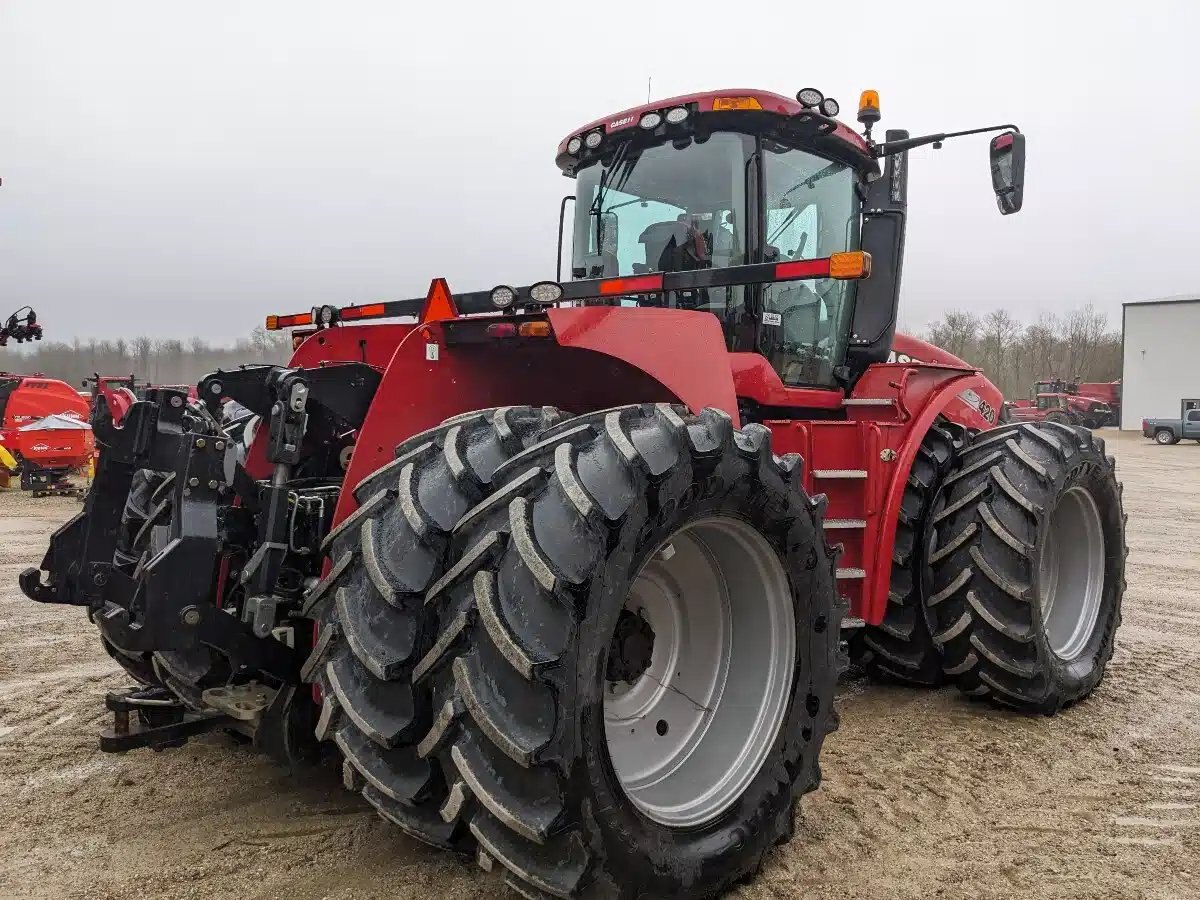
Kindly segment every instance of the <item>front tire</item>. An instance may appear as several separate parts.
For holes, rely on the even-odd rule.
[[[955,427],[944,422],[933,426],[922,441],[905,486],[893,545],[892,566],[887,605],[882,622],[876,626],[866,625],[851,640],[851,658],[862,665],[874,680],[928,687],[940,686],[944,680],[941,648],[933,639],[925,614],[925,599],[931,591],[932,573],[929,567],[930,549],[936,537],[936,524],[929,521],[934,498],[963,444],[963,439]]]
[[[940,515],[945,521],[933,559],[936,591],[927,601],[945,654],[946,670],[966,693],[1023,709],[1051,714],[1088,694],[1099,684],[1112,653],[1125,585],[1125,521],[1113,458],[1104,456],[1104,443],[1086,430],[1049,423],[1029,423],[985,431],[963,455],[962,468],[948,480]]]
[[[819,783],[818,757],[825,735],[833,726],[841,607],[834,590],[834,555],[823,539],[820,501],[811,501],[799,485],[799,457],[773,458],[767,429],[753,424],[735,433],[727,415],[712,409],[693,417],[675,406],[628,407],[581,417],[506,465],[503,482],[455,528],[456,563],[426,595],[439,620],[438,638],[414,672],[432,685],[437,715],[417,751],[439,763],[450,791],[441,818],[466,824],[480,846],[480,864],[503,866],[514,889],[530,897],[714,897],[756,870],[768,849],[791,836],[795,801]]]

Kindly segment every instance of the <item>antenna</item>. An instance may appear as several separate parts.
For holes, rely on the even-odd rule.
[[[652,76],[648,76],[647,83],[647,96],[646,101],[648,105],[651,100],[651,90]]]

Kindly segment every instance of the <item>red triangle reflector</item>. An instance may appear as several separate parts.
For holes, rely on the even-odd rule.
[[[421,323],[437,321],[456,318],[458,314],[454,304],[452,295],[444,278],[435,278],[431,283],[420,319]]]

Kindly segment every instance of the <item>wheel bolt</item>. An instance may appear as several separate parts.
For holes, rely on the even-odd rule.
[[[200,611],[194,606],[187,606],[181,613],[181,619],[185,625],[192,626],[199,624],[201,617]]]

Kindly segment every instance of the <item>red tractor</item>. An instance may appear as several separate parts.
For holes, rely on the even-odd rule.
[[[1043,419],[1049,410],[1052,414],[1056,410],[1065,411],[1066,418],[1057,419],[1090,428],[1096,428],[1108,425],[1120,425],[1120,380],[1110,383],[1080,383],[1076,381],[1068,382],[1055,378],[1036,382],[1033,387],[1030,400],[1020,400],[1007,404],[1014,421],[1030,421]],[[1022,412],[1018,411],[1031,409],[1042,412]]]
[[[862,95],[862,136],[837,120],[837,103],[808,88],[794,99],[752,89],[686,95],[613,114],[574,131],[558,146],[557,166],[576,182],[571,279],[454,295],[437,279],[426,298],[270,317],[267,327],[317,326],[286,367],[252,366],[205,377],[194,405],[179,391],[159,389],[131,407],[121,428],[98,422],[101,462],[85,512],[55,534],[41,569],[20,576],[30,599],[83,606],[144,686],[107,696],[115,723],[101,738],[104,750],[172,746],[201,731],[232,727],[285,760],[306,755],[312,736],[337,746],[347,784],[408,833],[433,845],[472,852],[528,897],[715,897],[756,871],[767,851],[792,835],[797,800],[820,783],[820,747],[837,722],[833,701],[844,644],[874,678],[926,686],[952,682],[970,696],[1048,715],[1092,692],[1111,657],[1124,587],[1124,517],[1112,460],[1088,431],[1048,421],[997,426],[998,392],[978,371],[928,345],[893,346],[907,210],[908,150],[994,130],[988,160],[1001,213],[1021,209],[1025,139],[1014,126],[873,141],[878,95]],[[227,396],[262,418],[242,465],[215,412]],[[117,562],[114,537],[139,473],[151,473],[144,519]],[[358,324],[408,315],[412,324]]]

